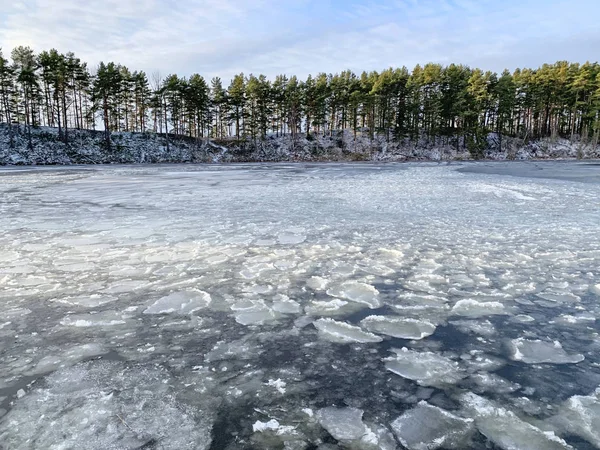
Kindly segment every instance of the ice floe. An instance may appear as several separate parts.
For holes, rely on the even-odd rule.
[[[8,414],[0,419],[0,441],[9,448],[84,448],[94,450],[102,450],[110,448],[143,448],[158,442],[162,448],[175,450],[186,449],[208,449],[211,442],[212,419],[209,411],[203,411],[183,403],[176,397],[178,393],[168,372],[163,369],[126,367],[122,363],[92,362],[55,372],[48,376],[45,383],[18,399]]]
[[[374,333],[382,334],[398,338],[416,340],[422,339],[431,335],[435,332],[436,326],[432,323],[426,320],[421,320],[409,318],[404,318],[389,316],[368,316],[360,322],[360,325],[367,330]]]
[[[459,449],[468,448],[468,443],[474,431],[473,419],[461,417],[422,401],[413,408],[409,410],[392,422],[391,427],[401,444],[409,450],[434,450],[439,448],[452,449]]]
[[[381,303],[379,299],[379,291],[371,285],[365,283],[354,281],[349,281],[327,290],[327,294],[334,297],[337,297],[357,303],[364,304],[373,309],[381,306]]]
[[[306,283],[308,287],[314,290],[320,291],[325,289],[326,288],[328,284],[328,280],[324,278],[316,276],[312,276],[314,277],[309,278]]]
[[[159,299],[144,310],[143,314],[174,314],[187,315],[206,307],[211,303],[211,296],[206,292],[198,290],[191,290],[189,291],[175,292]]]
[[[350,407],[343,408],[327,407],[317,411],[316,417],[318,421],[327,431],[333,438],[339,441],[348,441],[359,440],[367,433],[367,429],[362,420],[363,411],[359,409]]]
[[[456,302],[451,311],[451,314],[475,318],[478,317],[482,317],[492,315],[502,315],[507,314],[504,304],[494,301],[481,302],[476,300],[468,299],[463,299]]]
[[[108,310],[109,311],[105,311],[94,313],[69,315],[63,318],[60,322],[62,325],[82,328],[89,327],[99,327],[124,325],[127,324],[131,316],[131,314],[117,312]]]
[[[70,297],[62,297],[51,300],[52,301],[69,305],[91,308],[94,308],[116,301],[118,297],[102,294],[92,294],[90,295],[86,295]]]
[[[392,350],[396,355],[384,359],[386,369],[400,376],[414,381],[423,386],[442,386],[455,383],[463,379],[466,375],[462,370],[457,362],[437,353],[431,352],[422,352],[404,348]]]
[[[559,411],[557,415],[548,419],[549,422],[560,427],[565,433],[579,436],[589,442],[596,447],[600,449],[600,389],[597,390],[591,394],[586,396],[578,395],[571,397],[560,406]]]
[[[573,449],[566,442],[551,431],[545,431],[521,419],[513,412],[501,407],[497,406],[491,401],[472,393],[468,393],[461,396],[461,400],[466,411],[474,418],[477,429],[496,445],[504,450],[558,450]]]
[[[354,303],[335,298],[327,301],[322,301],[314,300],[309,302],[305,307],[306,314],[318,316],[332,316],[341,315],[360,310],[362,307]]]
[[[528,364],[550,363],[551,364],[573,364],[581,362],[586,358],[581,354],[567,354],[559,341],[555,341],[531,340],[523,338],[513,339],[509,344],[510,350],[510,358],[516,361],[521,361]]]
[[[83,360],[108,353],[108,351],[103,345],[91,343],[93,344],[87,344],[77,345],[56,354],[42,358],[31,371],[26,374],[30,376],[47,373],[58,369],[67,367]]]
[[[360,327],[351,325],[345,322],[338,321],[328,318],[321,318],[312,323],[318,331],[320,336],[327,340],[338,343],[371,343],[380,342],[383,340],[381,337],[369,332],[364,331]]]

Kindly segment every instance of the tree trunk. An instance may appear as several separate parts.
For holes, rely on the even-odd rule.
[[[56,116],[58,128],[58,135],[60,140],[63,140],[62,124],[61,115],[62,112],[60,107],[60,103],[58,95],[58,92],[55,91],[56,112],[57,112]]]
[[[168,125],[167,110],[166,99],[164,99],[164,114],[165,126],[165,130],[166,148],[168,153],[169,151],[169,138],[168,134],[169,130],[168,129]]]
[[[62,99],[63,113],[64,133],[64,143],[67,144],[68,142],[68,131],[67,116],[66,95],[66,91],[63,87]]]
[[[103,113],[104,129],[105,139],[107,150],[108,151],[110,151],[111,146],[110,137],[110,124],[108,108],[108,100],[106,96],[106,94],[103,98]]]

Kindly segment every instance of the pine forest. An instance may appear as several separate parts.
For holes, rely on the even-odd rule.
[[[404,67],[356,74],[348,70],[334,74],[320,73],[302,80],[295,76],[280,75],[270,80],[265,75],[241,74],[235,76],[227,86],[218,76],[208,81],[198,74],[188,76],[149,74],[115,63],[102,63],[94,70],[72,53],[63,54],[53,49],[36,54],[30,47],[17,47],[8,55],[0,53],[0,122],[22,125],[31,134],[31,127],[57,127],[60,140],[69,143],[69,131],[75,129],[103,130],[109,147],[111,132],[146,132],[225,140],[258,141],[269,135],[333,135],[343,130],[358,135],[390,141],[423,139],[430,143],[475,149],[484,146],[489,133],[529,140],[558,136],[597,144],[600,133],[600,64],[588,62],[584,64],[561,61],[534,69],[505,70],[500,74],[456,64],[445,66],[431,63],[411,69]]]

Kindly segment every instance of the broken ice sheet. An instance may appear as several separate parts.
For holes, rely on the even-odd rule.
[[[267,306],[263,300],[253,300],[249,299],[231,306],[231,309],[235,311],[235,318],[236,322],[242,325],[258,325],[275,320],[278,316],[275,311]]]
[[[92,357],[106,354],[108,351],[103,345],[91,343],[91,344],[75,345],[55,355],[46,356],[40,360],[32,370],[27,373],[28,376],[47,373],[55,370],[59,368],[63,368]]]
[[[596,447],[600,449],[600,388],[591,394],[586,396],[579,395],[573,396],[566,401],[560,406],[558,414],[548,419],[548,422],[560,428],[567,434],[571,434],[579,436],[589,442]]]
[[[377,308],[382,305],[379,299],[379,291],[371,285],[362,282],[354,281],[348,281],[327,290],[327,294],[333,297],[337,297],[357,303],[365,304],[367,306],[372,309]]]
[[[152,443],[158,443],[164,449],[206,449],[210,447],[212,422],[211,409],[199,410],[176,399],[176,383],[166,369],[157,368],[141,368],[114,362],[93,361],[58,371],[48,376],[44,382],[16,401],[14,408],[0,420],[0,441],[9,448],[60,448],[84,448],[92,450],[104,450],[110,448],[142,448]]]
[[[542,363],[559,364],[577,364],[585,359],[582,354],[567,354],[559,341],[554,341],[530,340],[523,338],[513,339],[509,344],[510,352],[510,358],[515,361],[521,361],[528,364],[538,364]]]
[[[362,305],[336,298],[328,301],[311,300],[305,307],[306,314],[317,316],[332,316],[345,315],[354,312],[359,311],[364,308]]]
[[[92,327],[108,327],[124,325],[131,321],[131,314],[108,310],[109,311],[104,311],[86,314],[75,314],[66,316],[60,321],[61,325],[69,327],[85,328]]]
[[[448,323],[458,328],[461,332],[468,333],[474,333],[482,336],[489,337],[493,336],[497,333],[496,329],[492,323],[488,320],[478,319],[480,320],[453,320]]]
[[[350,407],[344,408],[327,407],[318,411],[316,415],[318,421],[337,441],[348,441],[361,439],[366,434],[367,429],[362,420],[363,411],[359,409]]]
[[[463,418],[421,400],[413,409],[409,410],[392,422],[391,427],[401,444],[409,450],[434,450],[439,448],[452,449],[459,449],[468,448],[468,442],[474,431],[473,419]]]
[[[553,432],[543,430],[521,419],[514,413],[504,408],[498,406],[491,401],[472,393],[468,393],[461,396],[461,401],[467,413],[473,416],[478,430],[495,444],[505,450],[562,450],[573,448]]]
[[[426,320],[421,320],[409,318],[404,318],[389,316],[368,316],[360,322],[360,325],[367,330],[372,332],[386,335],[398,338],[416,340],[422,339],[433,334],[437,327],[432,323]]]
[[[481,302],[473,299],[466,299],[460,300],[453,306],[451,312],[452,315],[464,316],[474,318],[482,317],[492,315],[503,315],[508,314],[505,307],[502,303],[494,301]]]
[[[519,384],[511,382],[493,373],[481,372],[470,376],[470,380],[476,383],[476,388],[474,389],[478,392],[493,392],[501,394],[511,393],[521,388]]]
[[[14,406],[43,387],[43,379],[28,388],[17,384],[30,372],[63,370],[102,351],[126,360],[125,366],[164,364],[169,373],[163,378],[183,399],[201,403],[214,393],[220,399],[213,411],[232,422],[212,430],[222,435],[221,447],[234,447],[242,440],[257,448],[305,449],[320,446],[326,431],[301,409],[346,405],[364,409],[366,434],[351,443],[352,449],[371,450],[381,446],[380,429],[402,414],[395,393],[402,391],[401,409],[423,400],[458,417],[468,418],[455,401],[457,392],[465,389],[492,396],[499,406],[541,418],[560,411],[557,392],[586,396],[598,383],[598,340],[593,317],[598,317],[600,242],[598,236],[598,184],[458,173],[462,163],[430,166],[409,163],[401,167],[387,164],[274,167],[268,166],[175,166],[31,168],[14,176],[0,176],[0,254],[7,256],[0,266],[0,375],[3,388],[12,389],[0,407],[9,410],[19,388],[26,394]],[[552,342],[558,338],[568,359],[581,352],[587,360],[575,365],[535,367],[524,363],[507,363],[511,340],[519,337],[531,341],[542,340],[548,353],[559,353]],[[305,435],[293,444],[274,430],[252,432],[254,421],[297,427]],[[251,401],[261,408],[272,402],[303,417],[289,417],[279,411],[249,419],[242,406]],[[514,207],[514,195],[494,197],[492,186],[537,198],[531,210]],[[191,384],[212,376],[215,385],[192,394],[176,383],[192,371]],[[390,345],[400,346],[397,337],[413,339],[410,356],[383,359]],[[585,411],[570,420],[595,429],[594,403],[581,399]],[[576,165],[536,162],[535,173],[576,169]],[[210,295],[210,303],[168,296],[198,289]],[[566,440],[586,432],[556,425]],[[478,435],[472,447],[481,450],[494,444]],[[325,316],[336,322],[316,322],[322,331],[310,324]],[[491,192],[473,191],[483,181]],[[104,350],[77,347],[95,343]],[[485,163],[468,163],[474,167],[492,168]],[[465,213],[476,203],[479,214]],[[323,340],[343,341],[350,345],[331,344]],[[522,163],[511,161],[511,170]]]
[[[327,318],[322,318],[312,323],[317,329],[322,337],[327,340],[338,343],[371,343],[380,342],[383,340],[381,337],[369,332],[363,331],[360,327],[351,325],[347,323]]]
[[[206,307],[211,303],[211,296],[206,292],[198,290],[190,290],[188,291],[175,292],[166,296],[162,297],[149,306],[143,313],[146,314],[174,314],[187,315]]]
[[[392,350],[396,355],[384,359],[386,369],[404,378],[416,381],[419,385],[426,386],[442,386],[455,383],[463,379],[466,375],[460,368],[458,363],[440,354],[432,352],[420,352],[403,348]]]

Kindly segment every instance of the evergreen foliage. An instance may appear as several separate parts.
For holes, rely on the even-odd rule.
[[[226,88],[219,77],[207,82],[199,73],[184,79],[173,73],[163,79],[156,74],[152,88],[146,74],[115,63],[101,63],[94,74],[74,53],[62,54],[53,49],[36,55],[30,47],[16,47],[8,60],[0,50],[0,122],[23,124],[30,133],[31,127],[46,126],[57,127],[61,141],[69,143],[69,129],[93,129],[101,123],[109,147],[111,132],[127,131],[164,133],[185,136],[200,139],[210,138],[257,142],[271,135],[291,135],[293,143],[301,133],[309,137],[319,135],[334,137],[342,130],[349,130],[356,136],[379,137],[388,141],[422,140],[469,149],[475,157],[484,149],[488,133],[496,133],[502,148],[502,136],[518,137],[526,141],[547,137],[564,137],[597,144],[600,136],[600,65],[596,63],[579,64],[562,61],[535,69],[504,70],[500,75],[461,65],[426,64],[409,71],[406,67],[359,74],[346,71],[337,74],[318,74],[303,81],[294,76],[278,75],[272,82],[263,75],[236,75]]]

